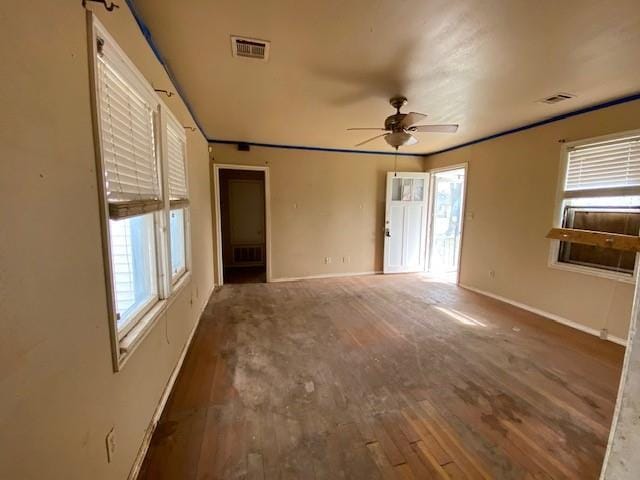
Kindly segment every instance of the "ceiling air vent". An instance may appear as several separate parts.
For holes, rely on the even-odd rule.
[[[234,57],[243,57],[267,61],[269,56],[270,42],[266,41],[236,36],[231,36],[232,48],[232,53]]]
[[[543,99],[539,100],[540,103],[553,104],[570,99],[575,97],[575,95],[566,93],[559,93],[552,95]]]

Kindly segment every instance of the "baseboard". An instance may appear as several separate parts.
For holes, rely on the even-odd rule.
[[[561,324],[595,336],[600,337],[600,331],[586,326],[549,312],[510,299],[499,295],[472,287],[468,285],[459,284],[460,287],[474,292],[503,302],[514,306],[549,319]],[[608,335],[606,340],[610,341],[619,345],[626,346],[626,340],[612,335]]]
[[[155,410],[151,421],[145,432],[144,438],[137,454],[133,465],[128,476],[128,480],[135,480],[139,473],[150,444],[153,435],[178,375],[201,319],[208,302],[216,287],[214,283],[204,300],[203,304],[200,309],[196,322],[190,333],[188,338],[184,345],[177,363],[172,372],[165,387],[159,402]]]
[[[331,278],[341,277],[360,276],[381,274],[383,271],[367,271],[363,272],[334,273],[314,275],[305,276],[297,277],[288,277],[272,278],[269,282],[286,282],[304,280],[312,279]]]

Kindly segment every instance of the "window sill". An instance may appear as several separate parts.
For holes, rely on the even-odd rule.
[[[171,290],[172,294],[180,290],[183,286],[186,281],[190,276],[190,270],[182,269],[179,273],[172,277],[171,284]]]
[[[553,269],[566,271],[605,278],[623,283],[634,284],[636,283],[636,276],[594,268],[583,266],[574,265],[557,262],[551,262],[547,265]]]
[[[186,272],[176,283],[172,289],[171,295],[166,299],[158,301],[136,324],[119,342],[119,358],[117,370],[120,371],[135,350],[153,328],[157,321],[167,310],[172,305],[186,285],[190,284],[191,276],[190,272]]]

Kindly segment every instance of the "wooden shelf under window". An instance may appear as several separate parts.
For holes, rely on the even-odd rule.
[[[546,238],[569,242],[608,248],[624,251],[640,252],[640,236],[610,233],[594,231],[563,228],[552,228],[547,235]]]

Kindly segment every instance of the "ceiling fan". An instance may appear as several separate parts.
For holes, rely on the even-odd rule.
[[[412,134],[417,132],[442,133],[455,133],[458,129],[458,124],[424,125],[415,125],[428,116],[427,115],[415,112],[405,113],[400,113],[400,108],[407,104],[407,98],[403,96],[395,96],[390,99],[390,104],[396,109],[396,113],[386,118],[384,128],[348,128],[349,131],[366,130],[375,130],[387,132],[368,139],[355,145],[356,147],[363,145],[381,137],[384,137],[387,143],[397,150],[400,146],[406,146],[416,144],[419,140]]]

